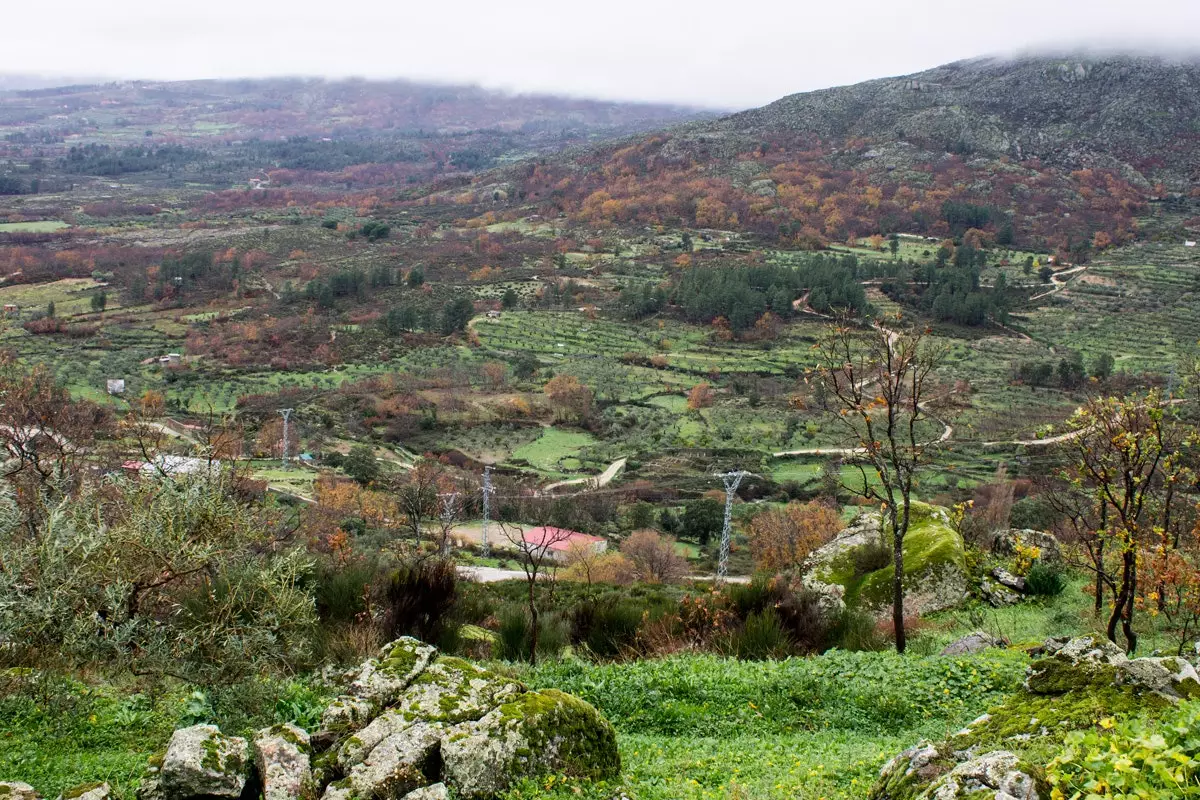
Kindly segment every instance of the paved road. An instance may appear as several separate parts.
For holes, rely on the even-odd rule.
[[[522,570],[502,569],[493,567],[460,565],[457,569],[458,575],[465,579],[482,583],[486,583],[518,579],[526,579],[526,574]],[[751,582],[751,576],[736,575],[738,576],[728,576],[727,583],[747,584]],[[687,576],[689,581],[713,581],[716,576],[708,575]],[[546,576],[549,572],[543,566],[542,576]]]

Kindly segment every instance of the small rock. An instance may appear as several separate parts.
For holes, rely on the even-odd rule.
[[[106,782],[99,782],[80,785],[63,791],[59,796],[59,800],[108,800],[112,793],[110,785]]]
[[[941,656],[952,656],[978,653],[990,648],[1006,646],[1005,640],[980,631],[976,631],[953,642],[945,647],[941,652]]]
[[[164,757],[159,779],[162,792],[172,800],[183,800],[187,798],[239,798],[245,786],[249,764],[249,747],[245,738],[226,736],[213,725],[196,725],[176,730],[173,734]]]
[[[1020,593],[1024,593],[1026,588],[1026,580],[1022,577],[1017,576],[1001,568],[997,568],[992,571],[992,575],[1001,585]]]
[[[324,751],[340,739],[368,724],[378,712],[377,704],[361,698],[350,696],[339,696],[323,712],[319,729],[310,739],[315,751]]]
[[[498,679],[495,675],[458,658],[441,658],[422,673],[398,701],[396,709],[409,719],[455,723],[479,719],[508,698],[517,695],[524,688],[516,684]]]
[[[930,800],[958,800],[962,798],[973,798],[993,800],[1038,800],[1043,794],[1038,790],[1044,782],[1036,773],[1035,769],[1023,763],[1017,755],[1008,751],[995,751],[969,760],[956,766],[946,775],[933,784],[927,794]]]
[[[291,724],[281,724],[259,731],[254,738],[253,745],[258,776],[262,783],[263,800],[294,800],[300,797],[311,776],[310,758],[311,748],[309,736],[303,729]]]
[[[3,780],[0,784],[0,797],[4,797],[7,800],[38,800],[38,795],[34,787],[26,783],[14,781],[10,782]]]
[[[1010,557],[1016,555],[1018,542],[1025,547],[1036,547],[1039,552],[1037,560],[1049,564],[1061,563],[1062,559],[1061,547],[1056,537],[1049,533],[1027,529],[1007,529],[995,532],[992,537],[990,548],[993,554],[1002,557]]]
[[[1021,601],[1021,596],[1010,589],[988,578],[984,578],[980,584],[980,593],[984,600],[994,607],[998,608],[1013,605]]]
[[[448,800],[448,791],[445,783],[437,783],[430,786],[420,788],[404,796],[403,800]]]

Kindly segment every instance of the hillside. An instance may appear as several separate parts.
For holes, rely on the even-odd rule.
[[[1110,57],[1106,58],[984,58],[952,63],[920,73],[785,97],[769,105],[699,126],[700,131],[749,135],[789,133],[814,134],[832,142],[862,137],[887,148],[883,157],[914,147],[926,158],[947,153],[986,158],[1035,159],[1066,169],[1111,168],[1142,187],[1161,181],[1176,192],[1189,190],[1200,169],[1200,61],[1170,62],[1152,58]]]
[[[34,193],[78,182],[80,176],[128,177],[180,186],[187,180],[224,188],[255,178],[269,180],[273,171],[286,170],[277,180],[358,185],[388,185],[490,167],[499,160],[555,151],[565,146],[643,131],[710,115],[695,109],[650,104],[605,102],[544,95],[521,95],[464,86],[388,81],[283,79],[165,82],[130,81],[6,91],[7,85],[0,81],[0,159],[10,162],[0,175],[7,185],[2,194]]]
[[[1107,57],[1086,59],[1040,58],[967,60],[913,75],[789,96],[764,107],[572,154],[537,170],[516,171],[515,178],[527,196],[549,198],[552,206],[590,224],[662,223],[741,230],[806,246],[819,246],[868,234],[904,232],[945,237],[976,228],[1001,242],[1062,251],[1076,261],[1094,247],[1132,239],[1146,202],[1190,191],[1200,165],[1200,66],[1146,58]]]

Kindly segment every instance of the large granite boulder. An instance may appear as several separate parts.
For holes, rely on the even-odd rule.
[[[1056,537],[1050,533],[1027,529],[1003,529],[991,535],[990,549],[993,554],[1005,558],[1015,556],[1018,546],[1038,548],[1037,560],[1050,564],[1058,564],[1062,562],[1061,547]]]
[[[882,530],[882,520],[877,512],[859,516],[830,542],[812,553],[807,562],[802,580],[803,586],[834,596],[848,604],[858,604],[882,618],[891,614],[894,566],[889,556],[890,547]],[[909,530],[904,545],[905,611],[910,614],[924,614],[956,607],[968,597],[968,589],[965,547],[961,536],[951,528],[949,512],[942,508],[914,502]]]
[[[413,791],[438,781],[440,766],[439,754],[445,729],[440,723],[416,722],[388,736],[371,748],[362,761],[352,766],[345,778],[332,784],[324,796],[330,800],[349,788],[351,798],[401,798]]]
[[[190,798],[239,798],[245,788],[250,765],[249,746],[245,738],[224,735],[213,725],[196,725],[174,731],[163,758],[158,778],[162,794],[170,800],[186,800]]]
[[[591,705],[575,697],[553,690],[527,692],[500,706],[479,720],[452,727],[443,741],[442,752],[446,781],[464,798],[490,797],[505,790],[520,777],[548,772],[578,777],[599,779],[616,774],[621,768],[614,729]]]

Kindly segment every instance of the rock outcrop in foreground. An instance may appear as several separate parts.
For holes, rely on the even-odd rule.
[[[1070,639],[1051,639],[1041,647],[1042,658],[1030,666],[1024,689],[947,740],[936,743],[922,742],[888,761],[868,798],[877,800],[1050,800],[1051,792],[1038,756],[1056,750],[1069,731],[1094,727],[1103,718],[1165,709],[1185,698],[1200,696],[1200,677],[1190,663],[1180,658],[1128,658],[1119,647],[1099,637],[1087,636]]]
[[[439,657],[436,648],[405,636],[391,643],[359,669],[346,694],[327,707],[319,730],[310,733],[287,723],[259,731],[252,739],[226,735],[212,725],[197,725],[175,731],[164,753],[153,759],[138,791],[138,800],[233,800],[261,797],[265,800],[445,800],[452,790],[456,798],[491,798],[523,778],[551,773],[591,779],[613,778],[621,770],[614,729],[594,707],[576,697],[552,690],[537,691],[453,657]],[[65,792],[63,800],[108,800],[107,783]],[[31,786],[5,783],[13,800],[38,800]]]

